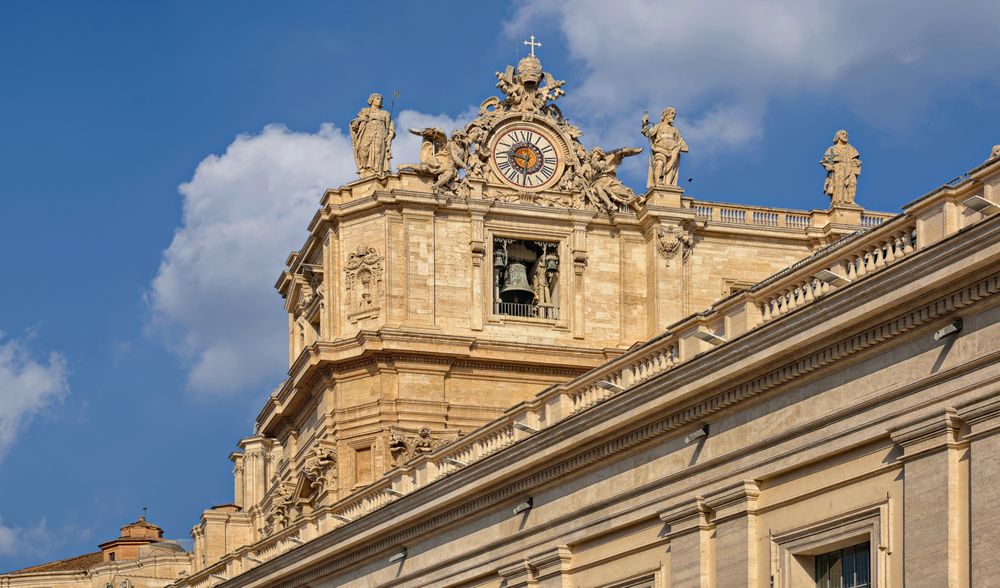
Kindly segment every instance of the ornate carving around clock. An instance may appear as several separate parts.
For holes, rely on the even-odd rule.
[[[471,183],[477,180],[516,189],[514,194],[488,187],[483,190],[484,199],[546,206],[591,209],[607,213],[617,212],[637,204],[641,199],[617,178],[616,171],[623,158],[640,152],[642,148],[626,148],[610,150],[586,149],[579,140],[582,133],[579,128],[568,122],[553,101],[565,94],[562,83],[543,70],[537,57],[529,55],[497,75],[498,86],[505,98],[491,97],[481,103],[479,115],[463,128],[448,136],[442,129],[432,128],[410,131],[424,138],[419,163],[399,167],[433,175],[435,192],[467,199],[473,192]]]

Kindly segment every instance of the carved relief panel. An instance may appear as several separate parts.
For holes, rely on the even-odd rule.
[[[347,315],[348,320],[355,322],[362,319],[378,317],[381,306],[383,295],[383,271],[384,257],[373,247],[359,245],[357,249],[349,255],[345,268],[345,278],[346,300],[348,304]]]

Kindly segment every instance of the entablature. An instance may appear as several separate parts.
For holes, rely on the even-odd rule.
[[[257,431],[262,435],[275,436],[281,423],[297,414],[297,409],[311,397],[314,385],[327,378],[334,382],[340,378],[357,377],[351,374],[368,375],[370,365],[383,365],[392,369],[409,362],[414,370],[418,364],[434,363],[444,365],[447,370],[465,371],[465,366],[508,374],[514,372],[529,374],[534,372],[569,378],[623,353],[625,349],[607,348],[593,349],[561,345],[533,344],[514,341],[502,341],[386,328],[376,331],[362,331],[352,338],[331,342],[319,341],[303,350],[289,370],[290,377],[270,395],[257,418]]]

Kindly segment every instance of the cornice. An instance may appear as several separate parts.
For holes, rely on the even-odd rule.
[[[370,541],[363,547],[296,578],[296,581],[306,581],[379,553],[427,531],[526,492],[533,488],[632,447],[798,378],[932,322],[944,314],[964,308],[1000,291],[1000,274],[993,274],[854,334],[807,353],[793,361],[735,386],[689,399],[686,404],[671,404],[675,407],[668,415],[572,456],[505,486],[376,541]],[[589,430],[608,420],[611,414],[621,414],[639,404],[663,396],[663,390],[675,382],[698,380],[697,372],[718,370],[722,349],[694,359],[637,386],[627,395],[616,396],[613,400],[573,416],[505,450],[502,455],[479,462],[421,488],[417,493],[457,499],[470,484],[518,459],[538,452],[541,447]],[[745,336],[745,344],[752,344],[753,348],[774,350],[758,341],[779,330],[776,326],[801,321],[806,314],[830,321],[830,307],[844,303],[839,299],[852,298],[856,304],[860,295],[825,298],[777,320]],[[378,510],[352,523],[349,530],[354,535],[373,529],[395,516],[395,529],[399,526],[399,507]],[[302,556],[328,549],[347,536],[344,529],[338,529],[293,551]],[[929,250],[908,258],[908,265],[924,265],[915,263],[924,258],[942,259],[941,249],[947,249],[948,242],[941,242],[934,256]],[[882,273],[886,282],[896,282],[908,273],[902,263]],[[246,583],[259,576],[255,570],[246,574]],[[896,301],[887,298],[883,304],[894,305]],[[896,294],[900,292],[898,284],[894,284]],[[885,288],[877,288],[885,296]],[[446,452],[446,447],[435,453]]]
[[[407,331],[399,329],[384,328],[377,331],[361,331],[354,337],[332,342],[319,341],[305,348],[289,370],[290,376],[278,390],[269,397],[257,417],[258,431],[265,435],[272,433],[278,417],[289,417],[294,408],[310,396],[315,383],[322,378],[335,380],[364,374],[373,369],[393,371],[406,362],[410,369],[435,366],[434,371],[482,369],[499,374],[522,373],[529,377],[574,377],[624,351],[608,349],[584,349],[577,347],[547,344],[535,344],[450,335],[432,331]],[[534,362],[526,362],[526,358],[535,358]]]

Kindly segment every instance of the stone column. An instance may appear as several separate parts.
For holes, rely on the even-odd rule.
[[[485,214],[491,203],[486,201],[470,200],[468,201],[470,220],[470,250],[472,261],[470,328],[475,331],[481,331],[483,327],[484,305],[484,289],[488,275],[490,292],[492,293],[492,260],[488,260],[484,270],[484,259],[489,249],[486,242],[484,219]],[[492,294],[489,303],[492,305]]]
[[[725,586],[736,588],[757,588],[759,584],[761,554],[757,523],[756,502],[760,492],[757,483],[752,480],[746,480],[734,485],[721,489],[705,496],[705,503],[712,511],[712,518],[716,531],[716,575],[724,580]]]
[[[1000,578],[996,571],[996,558],[1000,550],[1000,474],[1000,399],[992,396],[958,408],[959,417],[970,427],[965,440],[969,442],[970,526],[972,540],[971,555],[970,585],[978,587],[1000,587]]]
[[[324,296],[323,313],[321,317],[321,337],[328,341],[336,340],[341,332],[342,313],[340,309],[340,299],[343,291],[341,270],[338,262],[340,254],[339,250],[340,244],[336,230],[331,228],[326,231],[324,240],[323,259],[324,268],[323,283]]]
[[[660,518],[666,525],[665,536],[669,541],[670,563],[670,581],[668,585],[672,588],[715,588],[715,554],[716,550],[715,527],[711,522],[711,510],[703,498],[697,497],[691,501],[674,506],[660,514]]]
[[[244,458],[243,454],[239,452],[232,452],[229,457],[234,465],[233,476],[234,474],[234,503],[242,508],[245,503],[245,485]]]
[[[497,571],[498,575],[503,579],[501,585],[505,588],[534,588],[538,586],[538,582],[536,579],[534,569],[526,559],[503,567]]]
[[[266,439],[261,436],[247,437],[239,442],[239,447],[243,450],[244,474],[244,509],[248,510],[258,504],[263,498],[267,489],[266,484],[265,453],[270,450],[266,445]]]
[[[686,276],[685,268],[687,258],[690,253],[690,234],[682,225],[680,219],[660,219],[659,223],[650,228],[649,241],[650,290],[649,295],[652,310],[649,315],[650,335],[660,333],[669,325],[685,316]]]
[[[961,433],[963,424],[954,409],[946,409],[945,413],[890,431],[891,438],[903,449],[904,513],[904,539],[903,543],[904,583],[908,588],[936,587],[969,588],[969,448]]]
[[[585,288],[585,271],[587,263],[587,226],[595,215],[591,212],[573,210],[569,212],[573,218],[573,230],[571,246],[571,251],[573,263],[572,292],[572,304],[573,308],[572,329],[573,337],[581,339],[586,337],[585,322],[587,298]]]
[[[549,551],[538,554],[529,558],[528,563],[534,570],[534,574],[539,588],[571,588],[572,584],[570,574],[572,558],[572,553],[567,545],[559,545]]]

